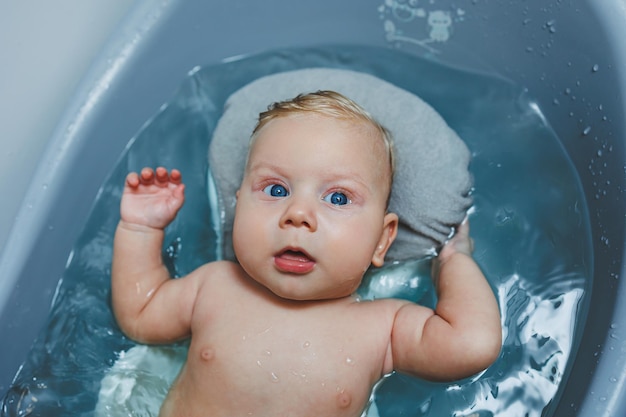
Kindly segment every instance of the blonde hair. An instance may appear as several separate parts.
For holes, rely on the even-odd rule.
[[[343,120],[351,120],[365,123],[373,127],[380,133],[388,158],[390,170],[390,192],[395,169],[395,159],[391,134],[385,127],[378,122],[365,110],[352,100],[334,91],[324,90],[299,95],[292,99],[274,103],[269,106],[267,111],[260,113],[258,122],[253,131],[250,142],[253,143],[261,129],[272,120],[294,114],[313,113]]]

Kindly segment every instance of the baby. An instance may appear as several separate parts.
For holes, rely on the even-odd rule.
[[[145,168],[139,173],[128,174],[121,203],[121,218],[115,235],[112,274],[112,303],[119,325],[126,335],[142,343],[168,343],[191,337],[187,360],[161,408],[160,416],[202,417],[277,416],[361,416],[375,383],[393,370],[436,381],[452,380],[470,376],[488,367],[498,356],[502,341],[498,306],[490,286],[472,258],[468,223],[460,225],[455,235],[439,252],[435,282],[439,302],[434,310],[395,298],[361,302],[354,294],[369,266],[382,267],[386,253],[397,233],[398,216],[386,211],[393,177],[393,153],[388,132],[355,103],[335,92],[321,91],[272,105],[260,118],[252,136],[243,180],[238,191],[232,240],[238,263],[223,261],[209,263],[179,279],[171,279],[161,257],[165,227],[174,219],[184,200],[184,186],[179,170]]]

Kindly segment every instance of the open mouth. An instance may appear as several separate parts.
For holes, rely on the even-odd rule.
[[[304,274],[309,272],[315,267],[315,260],[307,253],[305,251],[298,248],[287,248],[278,253],[274,257],[274,262],[279,271],[296,274]]]

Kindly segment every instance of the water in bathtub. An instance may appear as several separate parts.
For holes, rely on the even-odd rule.
[[[524,89],[498,78],[457,70],[389,49],[357,47],[328,47],[319,49],[292,50],[261,54],[191,71],[177,94],[134,138],[101,189],[85,228],[75,245],[58,288],[47,326],[38,338],[3,402],[2,416],[154,416],[185,356],[186,344],[162,347],[139,346],[121,335],[110,309],[110,265],[113,234],[117,223],[123,180],[128,171],[158,164],[182,169],[187,186],[187,202],[167,232],[164,257],[173,275],[179,276],[218,256],[219,211],[208,190],[206,150],[226,97],[237,89],[260,76],[286,70],[316,66],[339,67],[372,73],[420,96],[434,107],[465,141],[472,152],[471,170],[475,181],[471,218],[476,258],[499,298],[505,343],[497,363],[479,375],[449,384],[431,383],[394,373],[376,387],[369,417],[422,416],[550,416],[550,404],[558,400],[560,382],[566,379],[586,310],[585,292],[590,286],[592,265],[590,233],[585,199],[577,176],[561,145]],[[359,291],[362,297],[401,297],[432,305],[435,299],[430,282],[428,259],[414,260],[368,275]]]

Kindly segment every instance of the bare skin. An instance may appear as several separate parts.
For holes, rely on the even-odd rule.
[[[497,357],[502,342],[498,307],[492,291],[472,257],[468,223],[464,223],[439,255],[436,284],[439,300],[435,310],[400,300],[359,301],[352,295],[369,264],[380,266],[396,234],[398,217],[385,211],[389,168],[380,163],[384,157],[380,139],[367,130],[322,116],[281,117],[266,125],[253,146],[238,197],[234,234],[235,249],[240,264],[223,261],[206,264],[181,279],[171,279],[160,257],[165,227],[173,220],[184,201],[184,187],[179,170],[147,169],[128,175],[121,205],[121,218],[115,237],[112,276],[113,308],[120,327],[130,337],[143,343],[167,343],[191,337],[188,359],[161,409],[161,416],[359,416],[366,405],[373,386],[380,378],[394,370],[432,380],[451,380],[466,377],[487,368]]]

